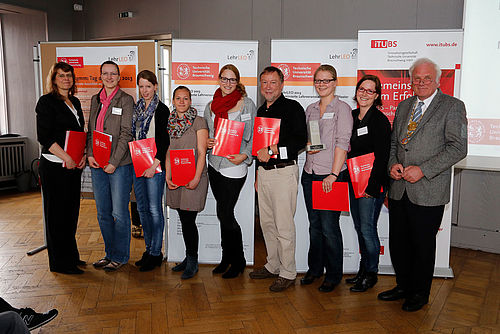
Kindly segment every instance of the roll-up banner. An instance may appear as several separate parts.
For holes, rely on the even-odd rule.
[[[382,84],[382,95],[383,105],[382,110],[392,124],[397,106],[401,101],[412,96],[413,92],[411,88],[408,69],[416,59],[424,57],[429,58],[439,65],[442,70],[440,89],[446,94],[457,96],[460,89],[460,75],[463,40],[463,30],[416,30],[414,31],[358,31],[358,38],[359,55],[358,60],[358,79],[367,74],[373,74],[379,77]],[[451,226],[451,199],[449,204],[445,206],[445,210],[443,220],[437,236],[437,244],[435,268],[434,276],[449,277],[453,276],[449,263],[450,234]],[[380,259],[380,272],[384,273],[393,272],[388,249],[388,211],[384,205],[380,216],[378,228],[381,244],[386,250]]]
[[[287,98],[295,99],[306,109],[309,104],[316,102],[319,98],[313,84],[313,76],[316,69],[322,64],[330,64],[337,70],[338,82],[336,94],[345,102],[355,109],[356,105],[353,99],[357,80],[356,75],[358,52],[357,40],[271,40],[271,63],[282,70],[285,78],[283,93]],[[309,224],[302,189],[299,185],[295,219],[297,240],[296,245],[296,264],[298,272],[304,272],[308,270],[307,257],[309,246]],[[342,213],[340,223],[343,236],[344,252],[344,272],[352,272],[357,271],[359,260],[359,253],[356,233],[353,227],[352,221],[347,213]],[[305,161],[305,152],[299,155],[299,169],[301,174]]]
[[[192,93],[192,106],[196,108],[199,116],[203,116],[205,107],[212,99],[214,92],[218,87],[217,82],[220,68],[227,64],[234,64],[240,72],[241,81],[245,86],[248,97],[257,102],[257,71],[258,41],[200,40],[187,40],[173,39],[172,44],[172,90],[181,85],[188,87]],[[209,189],[205,209],[199,213],[196,220],[199,234],[199,263],[217,263],[221,260],[220,227],[216,212],[216,203],[210,188]],[[254,260],[254,176],[255,172],[254,164],[248,170],[247,177],[235,208],[235,216],[242,229],[244,249],[247,264],[252,265]],[[168,254],[168,261],[181,261],[185,256],[185,249],[182,234],[181,224],[176,210],[169,209],[169,216],[167,244]]]

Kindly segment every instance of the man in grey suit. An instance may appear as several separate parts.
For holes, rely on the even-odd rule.
[[[441,69],[429,59],[422,58],[415,61],[409,70],[414,96],[399,103],[394,119],[388,171],[392,179],[389,191],[389,243],[391,259],[396,275],[397,286],[378,295],[378,299],[390,301],[405,298],[402,309],[410,312],[420,310],[428,301],[434,269],[436,244],[436,236],[442,220],[445,204],[449,202],[450,196],[451,167],[467,155],[467,123],[465,107],[462,101],[443,93],[438,89],[441,75]]]

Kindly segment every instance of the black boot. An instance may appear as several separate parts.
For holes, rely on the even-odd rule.
[[[140,268],[139,271],[144,272],[153,270],[156,267],[162,266],[161,265],[163,259],[163,255],[161,252],[160,255],[156,256],[149,255],[145,262],[144,263]]]
[[[222,254],[222,258],[220,264],[217,265],[212,271],[213,274],[218,274],[226,272],[230,264],[229,256],[227,254],[227,250],[226,253],[223,249]]]
[[[189,256],[188,254],[187,258],[186,267],[182,275],[181,274],[181,279],[188,279],[194,277],[194,276],[198,271],[198,257],[196,256]]]
[[[360,263],[358,272],[355,277],[349,278],[348,278],[344,281],[348,284],[356,284],[360,281],[361,281],[365,273],[365,269],[363,264],[361,263]]]
[[[230,260],[231,266],[227,272],[222,275],[222,278],[227,279],[234,278],[238,276],[239,274],[243,272],[246,266],[246,261],[244,256],[241,230],[239,228],[228,242],[229,251],[231,255]]]
[[[139,267],[143,265],[146,261],[149,255],[149,254],[146,250],[143,254],[141,259],[135,262],[135,265]]]
[[[371,288],[378,282],[377,273],[373,272],[366,272],[363,278],[350,288],[350,291],[355,292],[364,292],[370,288]]]
[[[183,258],[185,259],[180,263],[178,263],[173,267],[170,269],[175,272],[179,272],[184,271],[187,265],[187,258]]]

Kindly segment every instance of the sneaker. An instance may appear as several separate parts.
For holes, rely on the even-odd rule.
[[[258,268],[253,271],[249,273],[250,278],[255,279],[259,279],[274,278],[278,277],[278,274],[274,274],[270,272],[265,268],[267,267],[260,267],[262,268]]]
[[[285,290],[291,286],[295,284],[295,279],[292,280],[281,277],[278,277],[271,285],[269,288],[271,292],[280,292]]]
[[[93,266],[96,268],[102,268],[109,264],[111,261],[111,260],[105,257],[104,257],[99,260],[93,263]]]
[[[103,267],[104,270],[108,272],[115,271],[122,267],[125,264],[123,263],[116,262],[114,261],[110,261],[107,265]]]
[[[58,315],[58,312],[55,308],[45,313],[36,313],[33,309],[29,308],[21,308],[18,313],[21,317],[28,328],[31,331],[51,321]]]

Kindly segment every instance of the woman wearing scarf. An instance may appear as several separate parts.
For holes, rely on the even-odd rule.
[[[138,210],[144,233],[146,248],[141,259],[135,263],[143,271],[149,271],[161,265],[163,257],[161,250],[163,239],[164,219],[162,207],[162,200],[165,184],[165,158],[169,143],[169,138],[167,130],[167,125],[169,113],[167,106],[160,101],[157,94],[157,79],[154,73],[148,70],[142,70],[137,77],[137,81],[141,97],[135,107],[132,124],[132,134],[135,140],[140,140],[148,138],[154,138],[157,150],[153,164],[139,177],[134,176],[134,188]],[[161,173],[156,173],[157,166],[161,166]]]
[[[181,279],[188,279],[194,276],[198,271],[198,230],[195,222],[197,213],[204,209],[208,188],[207,168],[205,163],[208,137],[207,123],[204,118],[198,117],[196,109],[191,107],[191,92],[186,86],[179,86],[173,92],[173,103],[174,109],[170,114],[167,127],[170,139],[170,145],[167,151],[166,164],[166,180],[168,188],[166,199],[169,207],[177,210],[181,223],[186,252],[186,258],[171,269],[175,272],[183,271]],[[195,153],[196,169],[194,178],[185,186],[179,186],[173,183],[170,162],[170,152],[175,149],[194,149]]]
[[[241,190],[246,180],[247,168],[252,162],[251,148],[252,144],[253,123],[256,115],[256,107],[253,101],[247,97],[244,85],[240,81],[240,75],[238,69],[230,63],[221,68],[219,75],[219,87],[216,91],[212,100],[205,108],[204,116],[208,124],[210,137],[207,148],[211,149],[215,144],[215,131],[218,121],[222,118],[246,123],[239,153],[224,157],[213,155],[210,150],[208,162],[208,173],[211,188],[217,203],[216,208],[218,218],[220,222],[221,234],[222,260],[212,271],[216,274],[223,273],[222,278],[233,278],[242,273],[246,265],[243,249],[243,245],[241,229],[234,215],[234,209]]]
[[[87,148],[88,161],[91,168],[93,188],[97,211],[97,216],[105,246],[105,256],[93,264],[95,268],[103,268],[107,271],[115,271],[128,262],[130,251],[130,216],[128,207],[133,178],[133,168],[128,143],[132,138],[132,120],[134,109],[134,101],[132,97],[121,90],[118,85],[120,78],[120,73],[118,65],[111,61],[106,61],[100,66],[100,71],[103,88],[91,100],[90,116],[88,125]],[[93,152],[93,135],[94,129],[112,136],[111,151],[109,161],[101,167],[94,157]]]

